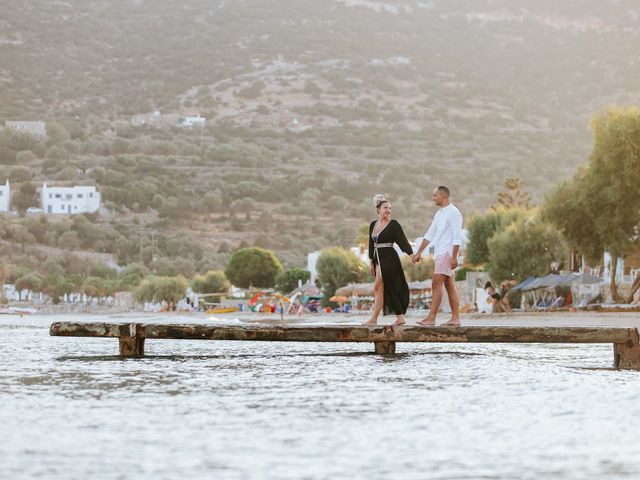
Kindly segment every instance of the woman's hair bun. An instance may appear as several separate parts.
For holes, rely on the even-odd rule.
[[[383,203],[387,201],[387,200],[383,194],[376,194],[373,198],[373,203],[376,208],[377,208]]]

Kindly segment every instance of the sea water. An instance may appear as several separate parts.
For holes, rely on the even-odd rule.
[[[371,344],[243,342],[165,340],[146,340],[144,359],[117,358],[117,339],[49,337],[49,323],[75,317],[0,316],[0,479],[393,479],[560,478],[567,479],[638,478],[640,474],[640,372],[613,370],[611,345],[431,344],[397,344],[397,356],[374,356]],[[136,316],[91,316],[90,321],[142,321]],[[204,316],[197,318],[141,319],[145,321],[217,321]]]

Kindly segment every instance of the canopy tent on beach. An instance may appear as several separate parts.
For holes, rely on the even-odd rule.
[[[598,298],[599,294],[599,287],[603,280],[599,277],[594,276],[586,273],[571,273],[567,274],[551,274],[541,277],[530,277],[517,285],[510,289],[510,292],[522,292],[522,295],[531,294],[531,303],[535,309],[554,308],[565,306],[571,304],[575,306],[584,306],[592,302]],[[571,293],[571,296],[565,295],[559,295],[558,289],[562,289]],[[570,297],[571,302],[567,302]]]
[[[374,300],[374,282],[370,283],[354,283],[336,289],[335,295],[349,297],[354,305],[356,304],[360,310],[367,309]],[[409,282],[408,285],[410,293],[410,308],[427,308],[431,301],[432,279],[428,279],[421,281]]]
[[[374,296],[374,283],[355,283],[339,288],[335,291],[335,295],[345,296],[350,297],[354,295],[363,296]],[[412,294],[430,292],[432,288],[432,279],[428,279],[423,281],[410,282],[408,283],[409,289]]]
[[[374,283],[353,283],[343,287],[336,289],[335,294],[350,297],[354,295],[363,296],[374,296]]]

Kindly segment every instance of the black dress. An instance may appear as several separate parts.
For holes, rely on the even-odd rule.
[[[391,220],[389,224],[379,233],[377,239],[372,236],[376,221],[371,223],[369,229],[369,258],[374,262],[374,267],[379,264],[384,285],[384,298],[383,315],[393,314],[398,315],[405,314],[409,304],[409,290],[399,256],[393,247],[383,247],[375,248],[373,244],[389,244],[396,243],[404,253],[411,255],[413,252],[400,224],[395,220]]]

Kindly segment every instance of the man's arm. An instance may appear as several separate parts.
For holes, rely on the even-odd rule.
[[[413,263],[420,261],[422,253],[433,239],[437,229],[436,224],[436,218],[435,215],[431,224],[428,229],[425,233],[422,240],[421,244],[416,253],[415,252],[411,257]]]
[[[425,238],[423,238],[423,239],[420,246],[416,252],[411,256],[412,262],[416,263],[414,262],[420,261],[421,255],[425,248],[429,245],[430,241]]]
[[[453,269],[457,268],[458,264],[458,256],[460,245],[454,245],[453,248],[452,256],[451,261],[451,268]]]
[[[451,263],[451,268],[454,269],[458,266],[458,256],[461,243],[462,231],[462,216],[456,212],[454,215],[450,215],[449,220],[453,235],[453,249]]]

